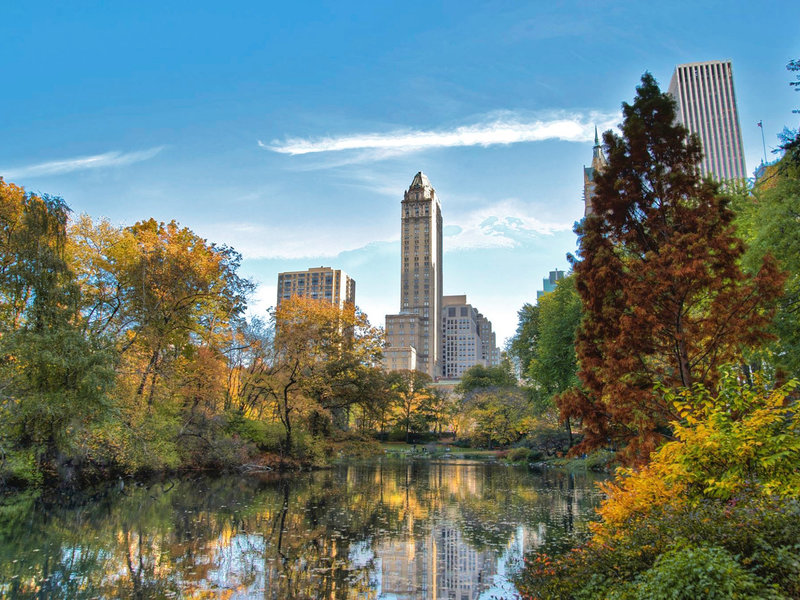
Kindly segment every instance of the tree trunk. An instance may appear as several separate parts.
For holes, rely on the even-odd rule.
[[[569,442],[569,446],[570,450],[572,448],[574,444],[573,433],[571,427],[570,418],[566,417],[565,421],[565,425],[568,435]]]

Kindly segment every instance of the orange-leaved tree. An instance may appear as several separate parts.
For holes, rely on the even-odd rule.
[[[682,388],[698,383],[713,388],[721,366],[736,361],[742,348],[764,342],[772,304],[781,291],[783,276],[769,255],[755,277],[749,279],[738,265],[745,248],[735,232],[729,198],[719,184],[700,176],[699,165],[702,155],[700,141],[676,121],[676,103],[660,90],[652,75],[645,73],[633,104],[624,103],[621,136],[609,131],[603,135],[609,165],[597,177],[592,213],[577,226],[580,260],[572,261],[584,314],[576,343],[582,388],[560,398],[562,416],[582,419],[585,435],[579,451],[610,445],[623,449],[628,461],[639,462],[672,434],[671,422],[679,419],[672,405],[653,387]]]
[[[257,382],[274,402],[277,415],[285,430],[284,451],[291,452],[296,418],[318,413],[331,418],[341,411],[346,415],[350,405],[360,401],[364,392],[359,383],[365,371],[376,368],[382,354],[382,332],[370,325],[366,316],[350,303],[340,307],[325,301],[297,296],[285,300],[273,311],[274,336],[274,354],[267,369]]]

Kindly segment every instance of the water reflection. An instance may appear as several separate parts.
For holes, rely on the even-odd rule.
[[[428,599],[464,600],[514,596],[506,575],[510,564],[531,548],[564,546],[586,531],[586,521],[599,499],[591,477],[551,472],[538,474],[522,469],[475,461],[384,461],[343,465],[330,470],[287,477],[204,478],[139,486],[110,486],[94,496],[48,502],[20,496],[0,507],[0,596],[15,598],[224,598]]]

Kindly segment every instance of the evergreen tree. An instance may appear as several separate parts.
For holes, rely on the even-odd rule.
[[[745,247],[735,233],[729,200],[717,183],[700,177],[698,166],[702,156],[700,141],[675,120],[675,102],[660,90],[652,75],[645,73],[633,104],[624,103],[621,136],[609,131],[603,134],[608,167],[596,176],[594,211],[577,226],[580,260],[575,260],[576,286],[582,301],[584,315],[576,343],[583,389],[561,397],[562,416],[582,419],[585,435],[581,450],[610,445],[624,447],[629,460],[642,460],[671,433],[669,423],[679,417],[655,387],[679,388],[701,383],[712,388],[717,381],[720,367],[737,359],[742,348],[763,343],[771,306],[784,281],[774,261],[767,255],[756,277],[748,278],[738,265]]]

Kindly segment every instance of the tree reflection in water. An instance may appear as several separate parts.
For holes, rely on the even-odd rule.
[[[15,598],[324,598],[328,599],[411,598],[473,599],[511,589],[505,578],[508,563],[533,547],[562,547],[584,534],[599,499],[591,476],[549,472],[539,473],[481,461],[385,460],[342,465],[329,470],[288,476],[203,478],[148,485],[109,486],[91,497],[44,499],[25,494],[9,498],[0,507],[0,596]]]

